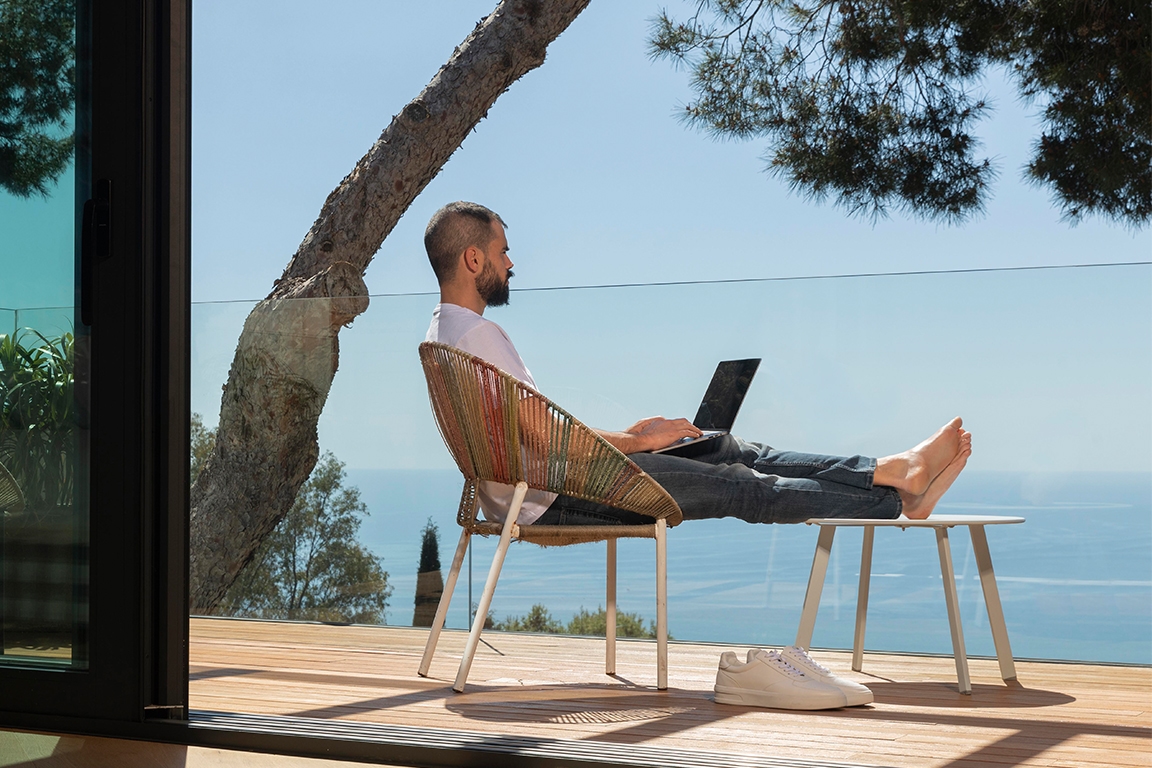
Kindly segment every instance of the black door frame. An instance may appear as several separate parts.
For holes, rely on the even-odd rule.
[[[88,446],[89,572],[86,670],[70,670],[0,667],[0,724],[13,724],[30,716],[127,723],[154,718],[185,718],[187,698],[187,562],[189,291],[190,136],[188,51],[190,10],[189,0],[77,0],[77,211],[96,190],[110,190],[108,252],[90,260],[85,312],[92,325],[88,328],[90,440]]]

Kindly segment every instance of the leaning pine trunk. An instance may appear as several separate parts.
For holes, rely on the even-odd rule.
[[[191,490],[191,534],[190,611],[197,614],[211,612],[266,536],[288,510],[318,458],[317,423],[338,366],[338,332],[368,308],[368,297],[362,276],[378,248],[416,196],[424,189],[504,90],[529,71],[543,64],[547,47],[579,14],[591,0],[503,0],[488,18],[479,24],[417,98],[407,105],[326,201],[317,219],[268,297],[256,306],[245,323],[223,393],[216,445]]]

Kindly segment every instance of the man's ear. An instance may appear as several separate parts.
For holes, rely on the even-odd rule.
[[[469,273],[475,275],[480,274],[483,268],[483,255],[478,247],[474,246],[469,246],[463,253],[461,258],[464,269]]]

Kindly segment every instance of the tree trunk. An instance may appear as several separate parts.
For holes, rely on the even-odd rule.
[[[190,546],[191,553],[190,610],[195,614],[210,613],[268,533],[288,511],[318,458],[317,423],[338,366],[338,332],[368,308],[367,289],[361,277],[378,249],[409,205],[439,171],[499,96],[519,78],[543,63],[547,46],[578,16],[591,0],[503,0],[488,18],[480,22],[416,99],[395,116],[374,145],[326,200],[319,215],[268,297],[257,305],[246,320],[223,393],[216,442],[191,491]]]

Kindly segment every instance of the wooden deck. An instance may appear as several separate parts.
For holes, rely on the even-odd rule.
[[[603,675],[603,640],[487,632],[476,658],[466,692],[455,695],[450,689],[466,634],[445,631],[428,680],[415,676],[427,630],[387,627],[356,627],[193,618],[191,629],[191,709],[292,716],[620,745],[729,754],[736,763],[742,755],[870,766],[1021,766],[1102,767],[1152,766],[1152,669],[1078,664],[1017,662],[1019,682],[1003,683],[994,660],[971,660],[973,695],[959,695],[951,658],[865,654],[864,674],[847,674],[871,687],[877,700],[871,706],[812,713],[725,706],[710,700],[720,646],[673,642],[670,648],[669,691],[655,691],[655,644],[641,641],[620,641],[616,677]],[[841,673],[849,670],[849,652],[816,652],[813,656]]]

